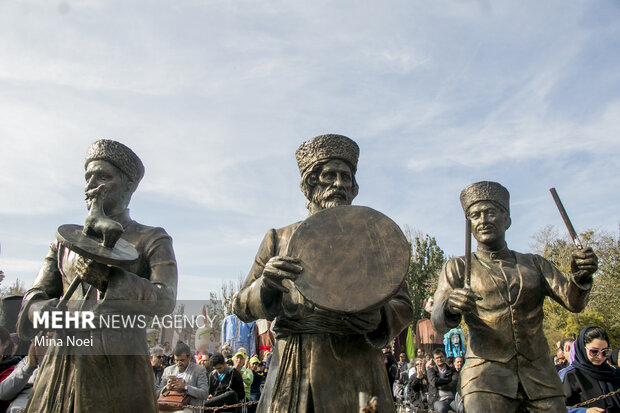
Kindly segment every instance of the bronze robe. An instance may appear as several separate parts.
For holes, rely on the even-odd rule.
[[[93,339],[92,347],[77,348],[50,346],[42,362],[26,412],[41,413],[82,413],[157,412],[153,374],[148,355],[148,347],[145,328],[97,328],[96,330],[76,331],[56,331],[56,337],[64,338],[68,335]],[[172,312],[176,303],[177,269],[171,239],[164,229],[145,226],[131,220],[127,210],[122,216],[112,217],[125,227],[122,237],[134,246],[140,255],[136,263],[125,268],[112,267],[108,285],[104,295],[95,290],[84,299],[90,284],[83,282],[71,298],[69,304],[85,304],[85,308],[100,314],[140,314],[161,316]],[[54,241],[33,286],[25,295],[18,323],[18,332],[23,339],[31,339],[36,333],[28,316],[28,308],[33,301],[61,297],[75,276],[74,267],[77,255]]]
[[[300,223],[267,232],[260,247],[250,272],[241,290],[234,301],[234,312],[245,322],[260,319],[275,320],[276,341],[269,371],[257,412],[291,413],[328,412],[340,413],[359,411],[358,392],[365,392],[378,398],[380,412],[394,412],[395,408],[386,370],[380,349],[407,326],[412,318],[412,306],[405,283],[387,303],[373,311],[380,313],[381,322],[375,331],[360,332],[351,327],[345,315],[332,313],[318,309],[304,299],[291,282],[287,285],[291,291],[274,300],[270,297],[261,297],[262,272],[268,260],[272,257],[285,254],[291,236]]]
[[[471,289],[483,298],[476,303],[475,311],[463,316],[469,329],[469,339],[465,362],[461,372],[461,393],[464,397],[474,392],[496,393],[512,399],[516,398],[520,383],[529,400],[535,400],[563,396],[561,383],[549,355],[549,348],[543,332],[543,300],[548,296],[572,312],[580,312],[587,303],[591,284],[579,285],[572,277],[568,279],[548,261],[541,256],[530,254],[522,254],[505,249],[491,254],[479,250],[472,256],[471,279]],[[441,335],[460,324],[461,316],[455,316],[447,312],[446,307],[449,295],[453,288],[464,288],[464,257],[449,259],[442,269],[435,297],[431,323]]]

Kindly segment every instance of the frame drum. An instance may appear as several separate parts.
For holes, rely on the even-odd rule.
[[[303,269],[294,283],[303,296],[318,307],[335,312],[354,313],[380,306],[396,293],[404,281],[407,273],[410,259],[410,250],[409,245],[403,233],[396,223],[383,214],[371,208],[363,206],[337,206],[320,211],[307,218],[293,234],[289,242],[287,255],[299,258]]]

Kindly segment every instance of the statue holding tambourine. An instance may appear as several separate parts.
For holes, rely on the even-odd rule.
[[[247,279],[234,301],[234,311],[245,322],[258,319],[275,320],[276,343],[265,388],[257,412],[353,412],[359,409],[358,394],[362,392],[376,397],[381,412],[394,412],[392,394],[380,350],[412,320],[412,306],[405,281],[410,256],[408,244],[402,232],[394,222],[379,212],[367,207],[349,205],[359,190],[355,178],[359,149],[354,141],[342,135],[322,135],[304,142],[295,153],[302,177],[301,184],[310,214],[306,220],[278,229],[269,230],[260,247]]]

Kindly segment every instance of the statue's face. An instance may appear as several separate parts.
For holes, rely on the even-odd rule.
[[[492,202],[488,201],[480,201],[471,206],[468,211],[468,215],[471,222],[472,233],[474,237],[479,243],[488,244],[493,244],[499,242],[503,242],[505,238],[505,233],[510,224],[510,218],[507,213]]]
[[[328,208],[341,205],[350,205],[353,198],[353,176],[350,168],[347,163],[341,160],[335,159],[324,164],[318,176],[317,182],[312,195],[312,201],[322,209]]]
[[[100,185],[104,184],[107,190],[104,202],[104,212],[107,214],[118,212],[119,209],[125,209],[133,191],[132,183],[126,175],[119,169],[107,161],[101,160],[94,160],[89,163],[86,168],[85,177],[86,184],[85,189],[86,194]],[[92,201],[87,195],[86,206],[90,209]]]

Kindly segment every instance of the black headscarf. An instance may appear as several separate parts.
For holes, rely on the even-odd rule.
[[[620,369],[616,369],[605,362],[598,366],[594,365],[588,358],[585,346],[585,333],[593,326],[589,326],[581,330],[575,344],[575,360],[573,366],[594,379],[597,380],[604,394],[614,391],[620,387]],[[616,406],[620,407],[620,396],[617,394],[612,397]]]

